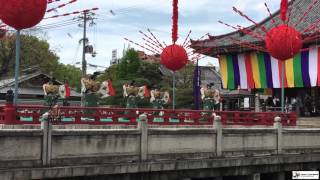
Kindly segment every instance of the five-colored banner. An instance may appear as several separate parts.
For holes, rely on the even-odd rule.
[[[285,68],[284,86],[288,88],[301,87],[311,87],[320,86],[320,47],[310,47],[308,51],[303,51],[295,56],[295,57],[284,62],[276,60],[267,53],[259,52],[255,52],[240,54],[221,55],[219,59],[220,65],[220,70],[224,89],[246,89],[281,88],[281,84],[282,64],[284,64]]]

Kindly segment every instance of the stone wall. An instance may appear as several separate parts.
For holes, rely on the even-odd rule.
[[[141,116],[138,128],[128,129],[56,129],[46,122],[42,122],[42,128],[37,130],[19,129],[0,129],[0,169],[0,178],[2,173],[14,172],[21,168],[30,168],[29,177],[55,177],[54,172],[62,172],[56,176],[65,177],[83,175],[87,173],[95,175],[103,174],[171,171],[177,170],[181,171],[225,167],[244,166],[248,168],[252,166],[258,167],[262,165],[279,166],[279,162],[309,162],[318,163],[318,160],[314,161],[315,157],[320,159],[319,155],[309,159],[300,157],[302,153],[316,154],[320,152],[320,129],[283,129],[280,122],[277,118],[273,128],[230,128],[222,127],[220,118],[216,117],[212,127],[198,128],[151,128],[147,125],[145,116]],[[292,158],[293,153],[299,154]],[[91,166],[96,168],[89,171]],[[248,157],[253,159],[246,161]],[[290,154],[290,158],[285,157]]]

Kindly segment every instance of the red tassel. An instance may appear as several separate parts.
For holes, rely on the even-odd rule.
[[[106,81],[108,82],[108,88],[110,97],[111,96],[115,96],[116,94],[114,88],[113,88],[111,80]]]
[[[287,16],[286,18],[288,7],[288,0],[281,0],[280,16],[280,17],[283,22],[285,22],[287,18]]]
[[[147,86],[144,86],[144,97],[149,97],[150,95],[149,88],[148,90]]]
[[[173,0],[173,14],[172,18],[173,22],[172,29],[172,38],[173,44],[175,44],[178,38],[178,0]]]
[[[71,93],[71,90],[68,84],[65,84],[65,98],[66,98],[70,97]]]

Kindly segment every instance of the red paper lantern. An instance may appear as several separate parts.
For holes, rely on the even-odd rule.
[[[280,60],[284,61],[293,57],[301,50],[303,43],[301,35],[297,30],[287,25],[280,25],[273,28],[267,33],[265,41],[266,47],[271,56],[279,60]]]
[[[174,44],[171,45],[166,47],[161,54],[161,64],[162,64],[167,68],[173,71],[176,71],[182,68],[187,64],[188,60],[188,56],[186,50],[181,46]]]
[[[43,18],[46,11],[47,5],[47,0],[0,0],[1,7],[0,8],[0,19],[6,24],[18,30],[27,29],[25,28],[30,28],[38,24]]]

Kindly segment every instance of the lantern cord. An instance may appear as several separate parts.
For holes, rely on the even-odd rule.
[[[266,28],[264,26],[257,23],[242,12],[235,7],[233,7],[233,11],[239,14],[239,15],[243,17],[254,24],[256,27],[260,28],[263,32],[267,33],[268,32]]]
[[[161,44],[159,41],[149,28],[147,30],[153,38],[158,44]],[[166,47],[166,44],[164,47],[162,46],[160,47],[163,47],[163,48]]]
[[[172,40],[173,44],[175,44],[178,38],[178,0],[173,0],[173,14],[172,18],[173,22],[172,27]]]
[[[198,39],[194,41],[201,41],[205,36],[209,36],[209,33],[207,33],[205,34]],[[190,48],[190,46],[186,46],[186,48]]]
[[[160,47],[156,45],[148,40],[144,38],[142,38],[145,42],[146,43],[153,47],[154,48],[160,51],[164,50]]]
[[[247,30],[244,28],[238,25],[238,28],[228,24],[221,21],[218,21],[219,23],[231,28],[232,28],[245,34],[247,34],[253,37],[253,38],[257,38],[256,39],[264,41],[264,38],[261,36],[257,34],[255,34],[251,31]]]
[[[145,43],[145,47],[146,46],[152,50],[157,54],[160,54],[160,51],[155,48],[151,45],[147,43]]]
[[[163,41],[164,46],[166,47],[168,45]]]
[[[264,39],[261,35],[253,33],[254,32],[246,29],[247,28],[242,27],[239,25],[237,25],[238,30],[244,33],[245,34],[252,36],[254,38],[264,41]]]
[[[39,25],[35,27],[37,28],[49,28],[58,26],[62,26],[76,23],[80,23],[75,19],[68,19],[70,20],[66,20],[53,23],[43,25]]]
[[[146,47],[135,42],[133,42],[133,41],[126,38],[124,38],[125,40],[140,47],[151,52],[155,54],[157,54],[157,52]]]
[[[158,40],[158,42],[153,39],[149,36],[143,32],[141,31],[139,31],[139,33],[146,37],[148,39],[156,45],[158,46],[162,49],[164,49],[164,48],[161,43],[160,44]]]
[[[272,16],[271,12],[266,2],[265,1],[264,5],[266,8],[268,12],[270,18],[273,25],[277,24],[276,23],[273,17]]]
[[[74,25],[79,23],[77,22],[71,22],[67,23],[63,23],[55,25],[47,26],[36,26],[35,29],[44,30],[50,29],[54,29],[64,27],[71,25]]]
[[[205,58],[207,56],[203,56],[198,59],[196,60],[198,61]]]
[[[60,15],[56,15],[48,17],[43,18],[45,19],[48,19],[62,17],[66,16],[75,15],[85,12],[94,11],[99,10],[99,8],[93,8],[91,9],[87,9],[80,11],[76,11],[69,13],[62,14]]]
[[[230,37],[229,38],[233,43],[237,44],[242,47],[253,49],[264,52],[267,52],[267,50],[263,48],[253,44],[249,42],[243,42],[234,38]]]
[[[47,4],[55,3],[56,2],[60,2],[62,0],[48,0],[48,3]]]
[[[289,11],[287,20],[286,24],[288,24],[289,26],[291,17],[292,13],[292,9],[294,8],[288,6],[288,11]]]
[[[209,48],[205,48],[198,51],[193,51],[189,53],[189,55],[202,54],[210,51],[212,48],[208,47]]]
[[[64,7],[68,5],[76,2],[78,0],[71,0],[67,3],[61,4],[58,6],[54,8],[48,9],[46,12],[48,13],[56,10]]]
[[[209,53],[211,51],[211,48],[206,50],[206,51],[203,51],[203,52],[196,52],[199,53],[199,54],[198,54],[195,56],[196,59],[203,59],[206,56],[207,56],[206,53]],[[201,56],[205,56],[201,58]],[[202,53],[200,54],[200,53]]]
[[[207,33],[205,34],[198,39],[198,40],[202,40],[205,36],[209,36],[209,33]]]
[[[187,36],[184,41],[182,45],[184,47],[186,47],[186,44],[187,46],[189,41],[188,40],[192,32],[191,30],[190,30],[187,35]]]
[[[318,20],[314,23],[311,24],[301,32],[305,33],[310,32],[311,32],[315,30],[317,31],[316,27],[317,29],[320,22],[320,19]]]
[[[196,60],[200,58],[201,54],[197,54],[195,57]]]
[[[288,0],[281,0],[280,11],[280,18],[284,23],[287,19],[287,15],[288,5]]]
[[[304,43],[316,40],[320,37],[320,34],[317,33],[316,35],[310,36],[304,39],[303,41]]]
[[[305,18],[311,11],[318,2],[318,0],[313,0],[313,2],[309,5],[307,9],[300,18],[297,22],[293,27],[297,27],[297,25],[299,25],[303,20],[304,22]]]

